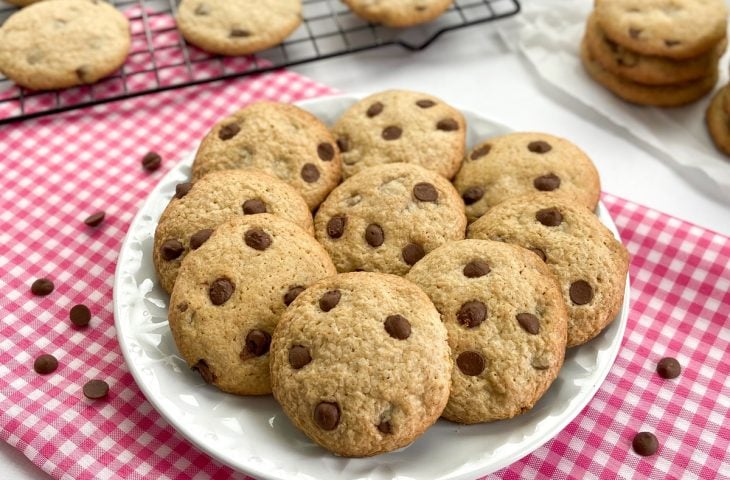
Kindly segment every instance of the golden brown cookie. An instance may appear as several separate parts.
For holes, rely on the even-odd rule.
[[[452,4],[454,0],[342,0],[357,15],[373,23],[380,24],[391,27],[408,27],[428,22],[437,18]]]
[[[716,93],[713,98],[706,111],[706,125],[711,138],[718,149],[727,155],[730,155],[730,116],[724,107],[727,103],[728,92],[730,92],[730,87],[725,86]]]

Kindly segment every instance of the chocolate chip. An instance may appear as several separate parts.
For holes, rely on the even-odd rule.
[[[31,286],[31,293],[38,296],[44,296],[48,295],[54,291],[54,285],[52,281],[46,278],[41,278],[34,281]]]
[[[334,147],[329,143],[320,143],[317,148],[317,152],[320,159],[324,161],[330,161],[334,158],[335,152]]]
[[[177,305],[177,310],[182,313],[188,310],[189,306],[187,302],[182,302]]]
[[[491,144],[485,144],[481,146],[472,151],[473,152],[469,155],[471,160],[476,160],[487,155],[491,150]]]
[[[465,265],[463,270],[463,274],[468,278],[476,278],[481,277],[489,273],[491,270],[489,266],[486,261],[480,260],[474,260]]]
[[[219,131],[218,135],[220,139],[225,141],[230,139],[236,136],[240,132],[241,128],[238,124],[234,123],[230,123],[223,126]]]
[[[317,181],[320,177],[320,173],[317,167],[314,164],[308,163],[302,167],[300,174],[303,180],[308,183],[313,183]]]
[[[678,45],[681,44],[681,41],[677,40],[673,40],[667,39],[665,40],[664,41],[665,45],[670,48]]]
[[[343,215],[333,216],[328,222],[327,225],[327,233],[330,238],[339,238],[343,235],[347,221],[347,217]]]
[[[222,305],[228,301],[232,295],[235,289],[235,285],[227,278],[219,278],[212,282],[209,288],[209,297],[212,304],[218,306]]]
[[[245,347],[248,353],[252,354],[254,356],[259,357],[265,354],[269,351],[271,340],[271,335],[265,331],[257,329],[252,329],[247,335],[245,341]]]
[[[659,446],[657,437],[653,434],[649,432],[641,432],[636,434],[632,442],[632,447],[636,453],[642,456],[649,456],[654,455],[657,451]]]
[[[401,137],[402,133],[402,129],[397,126],[389,126],[384,128],[382,132],[382,138],[389,141],[396,140]]]
[[[426,182],[420,182],[415,185],[413,189],[413,194],[416,199],[420,201],[427,202],[436,202],[438,198],[438,192],[435,187],[431,184]]]
[[[182,243],[177,240],[173,239],[169,239],[164,242],[160,248],[160,252],[163,259],[167,261],[171,261],[176,259],[181,256],[184,251],[184,247]]]
[[[322,311],[328,312],[337,306],[341,298],[341,292],[338,290],[332,290],[324,293],[319,301],[319,305]]]
[[[589,303],[593,298],[593,290],[589,283],[583,280],[579,280],[574,282],[570,285],[569,291],[569,295],[572,302],[576,305],[584,305]]]
[[[476,376],[482,373],[486,366],[486,362],[484,358],[480,353],[472,351],[465,351],[458,355],[456,362],[458,367],[465,375]]]
[[[91,318],[91,314],[90,309],[86,306],[82,304],[79,304],[72,307],[69,313],[69,317],[72,323],[77,327],[86,327],[90,322]]]
[[[667,357],[662,359],[658,362],[656,370],[660,377],[667,379],[671,379],[675,378],[679,376],[681,372],[681,367],[678,361],[675,358]]]
[[[371,224],[366,227],[365,236],[366,241],[369,245],[373,247],[377,247],[381,246],[384,242],[384,232],[382,228],[377,224]]]
[[[266,232],[259,228],[252,228],[244,234],[245,243],[250,247],[256,250],[263,251],[267,249],[272,243],[272,238]]]
[[[53,372],[57,369],[58,365],[58,361],[53,355],[49,354],[43,354],[35,359],[33,367],[36,373],[43,375],[49,374]]]
[[[288,306],[306,289],[302,286],[294,286],[289,289],[284,296],[283,299],[285,305]]]
[[[151,151],[144,155],[141,161],[142,166],[145,170],[150,172],[155,171],[161,166],[162,157],[158,153]]]
[[[184,197],[188,194],[192,187],[192,183],[190,182],[186,182],[178,184],[177,183],[175,190],[175,198],[180,199]]]
[[[538,334],[540,329],[540,323],[538,317],[530,313],[521,313],[516,315],[516,318],[520,326],[527,332],[533,335]]]
[[[348,138],[344,137],[339,137],[336,141],[339,151],[342,153],[349,151],[349,142]]]
[[[463,304],[457,313],[456,317],[460,324],[468,328],[474,328],[478,326],[486,319],[487,313],[487,308],[485,304],[480,301],[472,300]]]
[[[528,144],[528,150],[534,153],[543,154],[548,152],[552,149],[551,145],[544,141],[533,141]]]
[[[425,256],[425,252],[422,246],[414,243],[410,243],[402,249],[402,257],[405,263],[411,266],[418,262],[422,258]]]
[[[550,208],[542,209],[536,212],[535,219],[545,226],[552,227],[559,226],[562,222],[563,218],[561,212],[556,208],[552,207]]]
[[[314,420],[318,426],[324,430],[330,431],[336,428],[340,419],[340,413],[339,404],[332,402],[321,402],[315,407],[314,414]]]
[[[105,217],[105,211],[99,211],[87,217],[84,221],[85,225],[92,227],[96,227],[100,225],[103,221]]]
[[[542,249],[534,247],[532,247],[527,249],[531,251],[537,255],[541,258],[543,262],[547,262],[547,257],[545,253]]]
[[[288,358],[289,362],[292,368],[297,370],[302,368],[311,362],[312,359],[308,348],[301,345],[294,345],[289,349]]]
[[[436,105],[437,104],[433,101],[428,99],[421,99],[423,100],[418,100],[416,103],[417,106],[424,109],[430,108]]]
[[[102,380],[95,379],[87,382],[83,387],[83,392],[84,396],[90,399],[99,399],[103,398],[107,396],[109,391],[109,386],[106,382]]]
[[[77,77],[81,82],[85,83],[89,83],[91,80],[91,71],[90,67],[86,65],[82,65],[75,70]]]
[[[369,107],[366,112],[366,115],[370,118],[374,117],[381,113],[384,109],[384,105],[380,102],[376,102]]]
[[[537,177],[532,181],[535,188],[540,191],[552,191],[559,188],[561,183],[560,178],[556,175],[552,173]]]
[[[436,126],[437,129],[443,131],[455,131],[459,129],[459,125],[457,121],[451,118],[446,118],[448,119],[443,119],[438,122]]]
[[[634,39],[638,39],[642,31],[642,29],[634,28],[629,28],[629,36]]]
[[[251,32],[247,30],[238,28],[232,28],[230,32],[230,37],[233,38],[243,38],[251,36]]]
[[[462,193],[462,198],[466,206],[467,205],[471,205],[475,203],[483,198],[485,192],[483,188],[475,186],[476,187],[470,187]]]
[[[267,208],[265,203],[259,199],[249,199],[244,202],[242,206],[243,211],[245,215],[249,215],[265,213],[267,212]]]
[[[216,377],[210,369],[206,361],[201,359],[193,366],[191,368],[199,373],[203,379],[207,384],[211,384],[216,381]]]
[[[392,431],[392,427],[390,422],[388,421],[381,421],[377,426],[377,428],[381,433],[386,434],[390,434]]]
[[[392,337],[399,340],[407,339],[411,333],[411,325],[407,319],[400,315],[396,314],[397,315],[391,315],[386,318],[384,325],[386,332]]]
[[[189,243],[191,250],[196,250],[206,242],[213,233],[213,229],[202,229],[192,235]]]

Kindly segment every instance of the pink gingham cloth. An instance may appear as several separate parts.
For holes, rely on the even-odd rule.
[[[130,222],[150,190],[181,155],[194,147],[215,120],[252,101],[264,98],[288,102],[327,93],[329,89],[286,71],[260,77],[166,93],[60,116],[0,127],[0,220],[0,437],[53,477],[67,479],[245,478],[198,450],[163,420],[141,393],[125,365],[115,334],[112,306],[113,275],[118,251]],[[573,422],[543,447],[489,478],[717,478],[730,473],[729,377],[730,315],[730,239],[611,195],[603,197],[632,256],[632,292],[628,326],[619,357],[597,395]],[[656,455],[644,459],[631,451],[632,436],[642,429],[656,433],[661,447]],[[664,356],[677,357],[684,368],[680,378],[664,381],[655,372],[656,362]],[[94,314],[90,326],[82,331],[71,326],[67,311],[76,303],[86,303]],[[108,400],[85,400],[81,388],[91,378],[105,379],[111,388]],[[42,377],[32,370],[33,360],[42,352],[55,354],[61,364],[55,373]],[[32,297],[28,287],[39,276],[53,279],[57,289],[47,297]],[[142,170],[139,159],[151,149],[164,157],[163,168],[151,174]],[[106,210],[107,220],[95,230],[84,225],[82,219],[98,210]]]

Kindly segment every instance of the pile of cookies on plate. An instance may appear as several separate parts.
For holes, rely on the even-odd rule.
[[[350,105],[331,128],[297,106],[266,102],[252,104],[218,122],[201,142],[192,167],[192,182],[179,184],[156,229],[152,256],[161,286],[170,293],[169,324],[182,358],[210,384],[235,395],[273,395],[292,422],[314,441],[340,456],[369,456],[398,449],[412,442],[440,417],[465,425],[511,418],[531,409],[559,374],[567,347],[579,346],[596,336],[614,319],[622,304],[628,261],[626,250],[594,214],[599,196],[599,175],[587,155],[569,141],[542,133],[515,133],[481,140],[470,152],[465,149],[467,127],[463,114],[435,96],[403,90],[377,93]]]

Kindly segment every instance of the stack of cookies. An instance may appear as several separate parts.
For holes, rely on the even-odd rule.
[[[619,97],[636,104],[663,107],[680,106],[697,100],[712,90],[718,78],[718,62],[726,47],[727,9],[723,0],[596,0],[594,10],[588,20],[581,48],[581,60],[588,74],[596,81]]]
[[[714,95],[707,109],[705,118],[707,129],[714,143],[718,149],[727,155],[730,155],[730,85],[725,85]]]

